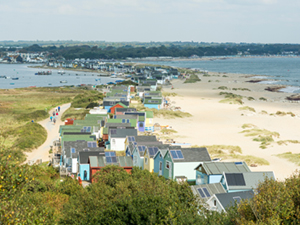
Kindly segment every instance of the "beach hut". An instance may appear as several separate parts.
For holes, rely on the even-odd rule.
[[[124,104],[120,102],[116,104],[110,108],[110,112],[113,114],[115,114],[115,109],[118,108],[125,108],[129,107],[125,105]]]

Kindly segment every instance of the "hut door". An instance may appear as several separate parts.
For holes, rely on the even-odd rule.
[[[162,162],[159,162],[159,176],[162,176]]]
[[[172,178],[172,163],[169,163],[169,178]]]

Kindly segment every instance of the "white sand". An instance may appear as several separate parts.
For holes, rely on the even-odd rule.
[[[300,140],[300,103],[291,103],[284,99],[291,93],[278,93],[265,91],[266,84],[248,83],[244,82],[253,78],[247,78],[243,75],[231,74],[225,74],[230,77],[224,78],[222,73],[220,77],[201,77],[202,81],[194,84],[185,84],[180,80],[173,80],[174,91],[166,88],[162,91],[178,93],[177,97],[171,97],[171,102],[175,102],[174,106],[180,106],[183,111],[191,113],[193,117],[171,119],[155,118],[155,121],[163,125],[169,125],[178,132],[176,142],[183,143],[183,142],[201,146],[206,145],[232,145],[241,147],[244,155],[251,155],[263,158],[269,161],[270,165],[266,166],[250,167],[254,171],[274,171],[276,178],[282,180],[290,176],[296,169],[300,169],[300,167],[284,159],[278,157],[274,155],[286,152],[300,153],[300,144],[277,145],[277,143],[273,143],[266,149],[259,148],[260,143],[252,140],[252,137],[246,137],[241,133],[243,124],[250,123],[255,125],[259,128],[280,133],[280,138],[275,140]],[[249,101],[243,97],[244,105],[238,105],[218,102],[225,97],[218,94],[222,91],[231,92],[237,94],[254,97],[256,101]],[[263,110],[274,114],[278,111],[293,112],[297,117],[285,116],[273,116],[259,114]],[[221,86],[226,86],[229,88],[248,88],[252,91],[217,90]],[[248,111],[242,111],[237,108],[243,106],[249,106],[255,109],[256,113]],[[269,100],[267,101],[259,101],[260,96]],[[217,73],[209,73],[216,75]]]
[[[56,121],[55,125],[54,123],[50,121],[50,117],[42,121],[38,122],[40,124],[47,130],[47,140],[39,147],[38,148],[26,153],[27,155],[27,160],[24,162],[27,163],[31,161],[36,162],[36,160],[41,159],[42,159],[42,162],[46,162],[50,160],[49,159],[50,153],[49,155],[50,146],[53,146],[54,141],[59,139],[59,127],[64,124],[64,121],[61,121],[61,115],[69,108],[71,104],[69,103],[67,104],[62,105],[58,116],[56,116]],[[56,109],[52,109],[50,111],[51,114]]]

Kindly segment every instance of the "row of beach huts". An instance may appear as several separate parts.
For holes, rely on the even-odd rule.
[[[275,179],[274,173],[270,171],[252,172],[245,162],[225,162],[213,159],[206,148],[186,148],[175,143],[167,144],[162,142],[156,135],[157,124],[154,123],[153,109],[159,110],[164,108],[167,101],[157,89],[157,81],[153,79],[142,79],[137,86],[113,86],[104,91],[106,96],[100,106],[90,110],[83,120],[69,119],[59,129],[60,138],[57,143],[59,151],[53,153],[53,166],[59,166],[61,175],[73,175],[77,176],[86,183],[94,183],[93,175],[107,165],[116,165],[121,167],[129,173],[135,166],[168,179],[172,179],[178,182],[188,182],[192,191],[210,210],[225,211],[227,207],[239,202],[243,199],[253,198],[255,187],[266,178]],[[138,95],[143,103],[149,110],[139,111],[130,104],[134,101],[132,95]]]

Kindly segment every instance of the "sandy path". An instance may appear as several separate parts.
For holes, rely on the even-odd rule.
[[[27,152],[27,160],[24,162],[27,163],[30,161],[34,161],[34,162],[39,159],[42,159],[42,163],[43,162],[49,161],[49,154],[50,146],[52,146],[54,141],[59,139],[59,128],[61,124],[62,126],[65,122],[61,121],[61,115],[72,105],[69,103],[61,106],[60,112],[58,116],[56,116],[56,121],[55,125],[54,123],[50,121],[50,117],[42,121],[38,122],[41,125],[47,130],[47,140],[39,147],[31,152]],[[50,111],[51,114],[55,109],[52,109]]]
[[[291,103],[285,100],[286,96],[292,94],[282,93],[276,93],[265,91],[266,85],[259,84],[245,83],[246,79],[236,75],[231,75],[227,78],[219,77],[203,77],[201,82],[193,84],[183,84],[181,80],[172,81],[175,90],[164,89],[164,91],[177,93],[179,95],[170,99],[174,106],[180,106],[182,110],[191,113],[192,117],[171,119],[157,118],[154,120],[162,125],[169,125],[178,132],[175,139],[178,143],[190,143],[193,145],[229,145],[240,146],[244,155],[251,155],[263,158],[269,161],[270,165],[266,166],[250,167],[254,171],[274,171],[276,178],[281,180],[290,176],[296,169],[300,170],[300,167],[284,159],[280,158],[274,155],[286,152],[300,153],[300,144],[277,145],[277,143],[273,143],[266,149],[259,148],[259,142],[253,141],[251,137],[246,137],[241,133],[243,124],[250,123],[255,125],[259,128],[280,133],[280,138],[275,140],[300,140],[300,110],[299,103]],[[245,96],[251,96],[255,98],[255,101],[248,101],[245,97],[243,106],[253,107],[256,111],[255,113],[248,111],[242,111],[238,109],[241,105],[218,103],[225,97],[218,95],[222,90],[216,89],[221,86],[226,86],[230,88],[248,88],[252,91],[237,91],[227,90],[227,92],[231,92]],[[263,109],[270,114],[278,111],[291,112],[295,113],[297,117],[285,116],[276,116],[264,115],[260,113]],[[268,101],[258,101],[260,97],[268,98]]]

